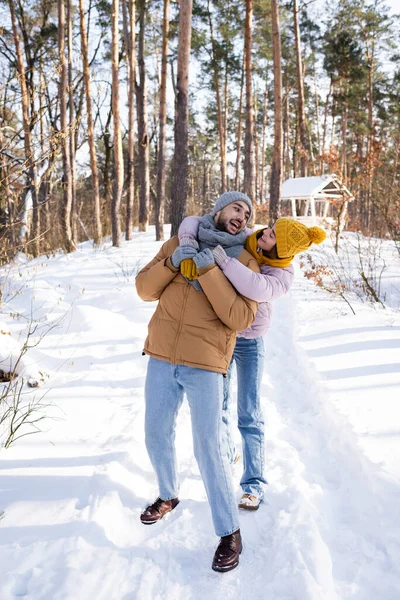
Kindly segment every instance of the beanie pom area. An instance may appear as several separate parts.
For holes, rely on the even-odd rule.
[[[318,244],[322,243],[326,238],[326,234],[324,230],[319,227],[315,226],[308,229],[308,232],[311,242]]]

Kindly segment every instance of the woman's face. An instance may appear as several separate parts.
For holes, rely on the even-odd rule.
[[[263,230],[263,234],[258,240],[258,245],[262,250],[269,251],[275,246],[276,242],[276,224]]]

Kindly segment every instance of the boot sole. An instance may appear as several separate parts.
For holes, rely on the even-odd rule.
[[[174,508],[173,508],[169,511],[159,518],[151,521],[145,520],[140,519],[141,523],[145,525],[151,525],[157,523],[167,516],[173,512],[180,502],[181,501],[178,501]]]
[[[213,570],[216,572],[228,572],[236,568],[239,564],[239,560],[233,565],[231,565],[227,567],[219,567],[213,564],[212,566],[212,570]],[[243,547],[243,545],[239,552],[239,556],[242,553]]]
[[[140,519],[142,524],[147,525],[151,525],[157,523],[163,519],[165,517],[166,517],[171,514],[173,510],[166,512],[162,517],[161,517],[157,519],[150,521]]]
[[[258,510],[260,505],[254,506],[245,505],[239,504],[238,507],[240,509],[250,511],[254,511]]]
[[[223,568],[225,567],[219,567],[212,565],[212,567],[213,571],[218,572],[228,572],[234,569],[239,565],[239,561],[238,560],[236,564]]]

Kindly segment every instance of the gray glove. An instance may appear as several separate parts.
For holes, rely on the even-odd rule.
[[[225,262],[228,257],[224,249],[219,245],[213,250],[213,255],[216,263],[219,267],[220,266]]]
[[[202,268],[210,266],[215,264],[214,256],[213,255],[212,251],[208,248],[206,248],[206,249],[200,252],[193,257],[193,261],[194,261],[199,271]]]
[[[188,259],[194,258],[198,251],[194,247],[187,245],[183,246],[178,246],[173,253],[170,258],[172,264],[175,268],[179,268],[180,264],[183,260]]]
[[[181,246],[182,246],[186,245],[191,246],[197,250],[199,249],[199,245],[195,238],[190,235],[184,234],[180,236],[179,237],[179,242]]]

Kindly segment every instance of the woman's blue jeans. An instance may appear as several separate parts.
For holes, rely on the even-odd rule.
[[[224,381],[224,396],[222,418],[224,427],[223,434],[224,442],[229,462],[233,463],[237,455],[237,451],[231,433],[231,421],[230,412],[232,400],[232,374],[233,366],[235,362],[237,375],[237,402],[238,424],[242,439],[242,443],[244,470],[240,483],[243,493],[247,493],[262,499],[264,492],[264,486],[267,482],[264,476],[264,420],[260,403],[260,390],[264,364],[264,345],[262,337],[250,339],[238,337],[232,359],[229,367],[227,376]]]
[[[185,393],[190,407],[194,452],[205,487],[212,514],[215,531],[219,537],[231,534],[239,528],[238,511],[232,484],[230,469],[226,454],[222,447],[221,432],[222,426],[223,378],[222,374],[178,364],[173,364],[149,357],[145,388],[146,411],[145,416],[145,434],[147,450],[158,480],[160,497],[165,500],[177,497],[179,492],[179,485],[175,447],[175,434],[176,418]]]

